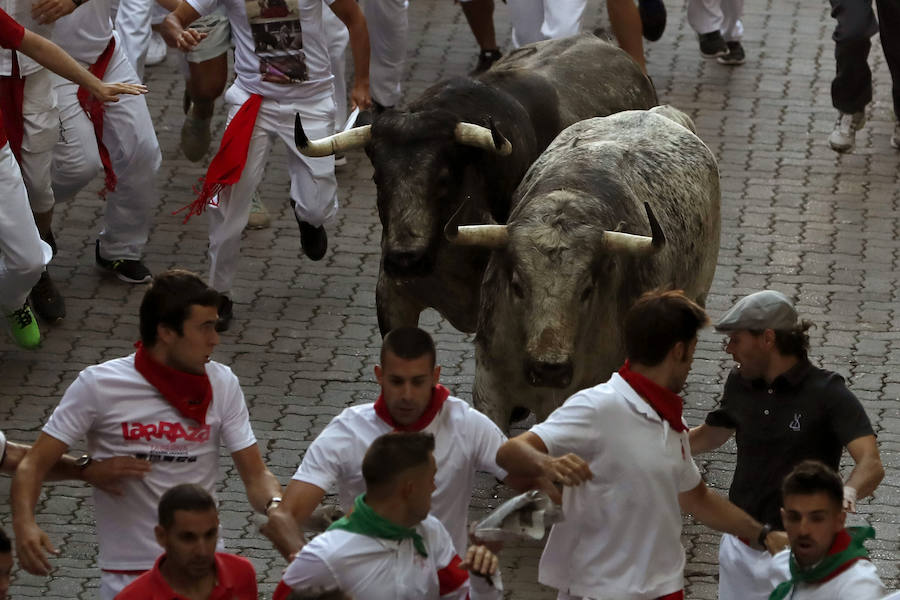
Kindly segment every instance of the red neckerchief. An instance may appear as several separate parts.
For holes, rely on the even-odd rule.
[[[683,401],[679,395],[659,385],[648,378],[631,370],[630,361],[626,360],[618,372],[621,377],[641,396],[649,403],[659,416],[669,423],[673,430],[680,432],[689,430],[684,424],[682,419]]]
[[[100,193],[100,197],[105,197],[106,193],[115,190],[117,182],[117,178],[114,172],[108,150],[103,142],[103,117],[105,110],[102,102],[93,97],[85,87],[79,87],[77,93],[77,100],[89,118],[93,126],[99,154],[105,174],[105,186]],[[102,80],[107,70],[115,49],[115,38],[112,38],[106,48],[97,59],[95,63],[88,67],[88,71],[96,77]]]
[[[827,554],[828,555],[834,555],[847,549],[851,542],[851,537],[845,528],[837,534],[833,543]],[[818,583],[824,583],[836,577],[848,569],[859,560],[869,560],[865,557],[856,557],[849,560],[833,571]]]
[[[134,345],[137,349],[135,356],[135,368],[150,384],[154,386],[171,405],[178,410],[181,415],[205,425],[205,417],[209,406],[212,400],[212,388],[207,374],[197,375],[181,371],[162,364],[154,360],[139,341]]]
[[[423,414],[416,422],[409,425],[402,425],[395,423],[389,412],[385,401],[382,394],[380,394],[374,405],[375,414],[396,431],[411,432],[415,432],[422,431],[430,424],[441,409],[445,401],[449,396],[449,390],[438,383],[433,389],[429,405]]]
[[[263,97],[258,94],[252,94],[241,106],[227,126],[218,150],[211,162],[205,176],[200,180],[204,183],[199,190],[195,189],[197,196],[192,203],[173,212],[174,215],[186,209],[187,213],[183,222],[185,223],[194,215],[200,215],[208,205],[217,204],[213,200],[224,188],[233,185],[239,181],[246,164],[251,138]]]
[[[12,51],[12,70],[10,76],[0,76],[0,113],[2,113],[2,127],[5,132],[4,142],[8,140],[11,150],[17,161],[21,164],[21,149],[24,137],[24,119],[23,110],[25,78],[20,76],[17,58],[17,53]]]

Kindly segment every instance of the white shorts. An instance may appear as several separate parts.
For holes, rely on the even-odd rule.
[[[198,63],[213,59],[227,52],[231,46],[231,29],[229,20],[222,9],[217,9],[216,11],[197,20],[189,27],[208,35],[197,46],[185,55],[188,62]]]

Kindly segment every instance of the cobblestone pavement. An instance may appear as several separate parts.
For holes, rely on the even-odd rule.
[[[897,550],[900,537],[900,404],[900,315],[896,310],[900,264],[897,209],[900,202],[900,153],[890,148],[889,76],[877,43],[872,53],[876,84],[875,99],[854,153],[838,157],[825,143],[835,117],[828,92],[834,64],[827,3],[747,1],[746,10],[747,65],[729,68],[701,59],[680,0],[669,4],[669,26],[661,42],[649,45],[649,70],[663,100],[692,114],[699,133],[720,159],[723,196],[723,233],[718,270],[707,307],[716,317],[740,295],[768,286],[783,291],[819,326],[812,333],[816,359],[846,376],[876,425],[888,474],[874,498],[860,503],[860,514],[876,526],[873,557],[887,583],[898,584]],[[215,354],[240,376],[264,455],[273,472],[286,484],[310,440],[344,406],[376,399],[372,373],[380,342],[373,305],[380,234],[370,167],[363,153],[353,153],[338,175],[342,206],[336,222],[329,227],[330,253],[318,264],[300,257],[297,227],[289,211],[284,150],[274,152],[260,192],[276,218],[269,230],[247,232],[236,290],[236,321]],[[67,299],[68,318],[58,326],[44,328],[46,340],[38,352],[24,352],[0,338],[0,419],[11,439],[33,440],[68,384],[84,366],[131,352],[137,333],[137,309],[144,286],[128,286],[97,272],[93,265],[94,226],[101,212],[97,183],[70,205],[58,207],[56,231],[61,250],[51,269]],[[182,83],[172,51],[164,65],[148,68],[149,101],[165,159],[159,177],[161,200],[145,258],[154,271],[177,266],[205,272],[206,218],[195,218],[186,225],[169,213],[191,201],[190,190],[207,163],[191,164],[178,151]],[[48,485],[40,505],[40,521],[62,552],[49,579],[16,574],[12,597],[95,598],[97,583],[92,511],[84,485]],[[474,60],[474,44],[458,6],[447,0],[412,0],[407,90],[409,98],[440,78],[466,73]],[[253,559],[265,596],[270,595],[284,565],[258,532],[231,460],[227,459],[221,516],[229,548]],[[687,389],[687,419],[696,425],[715,404],[729,365],[715,333],[703,334]],[[424,314],[422,324],[435,334],[446,385],[468,399],[474,371],[472,342],[433,313]],[[686,519],[688,598],[715,599],[718,536]],[[551,591],[535,583],[538,545],[507,548],[503,556],[507,589],[518,599],[553,598]],[[733,466],[733,445],[699,460],[711,485],[726,488]],[[497,490],[485,479],[473,501],[474,513],[496,504]],[[497,2],[496,17],[501,43],[508,47],[509,29],[506,5]],[[593,0],[585,22],[591,28],[606,19]],[[9,528],[9,508],[4,502],[0,521]],[[0,494],[6,498],[10,481],[2,479]],[[222,116],[213,121],[220,138]]]

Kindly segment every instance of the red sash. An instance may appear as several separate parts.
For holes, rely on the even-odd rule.
[[[689,430],[684,424],[682,419],[683,401],[679,395],[659,385],[648,378],[635,372],[630,369],[630,363],[627,359],[625,363],[619,370],[619,375],[640,395],[652,406],[659,416],[668,422],[674,431],[681,432]]]
[[[114,172],[108,150],[103,142],[103,117],[105,110],[102,102],[93,97],[85,87],[79,87],[77,93],[78,101],[92,123],[94,130],[100,158],[105,172],[105,185],[99,195],[104,198],[107,192],[114,191],[117,183],[117,178]],[[104,51],[100,55],[95,63],[88,67],[88,71],[100,80],[104,78],[115,48],[115,38],[112,38]]]
[[[137,351],[135,355],[135,368],[150,384],[154,386],[171,405],[178,410],[181,415],[205,425],[205,417],[209,406],[212,400],[212,388],[207,374],[199,375],[184,372],[162,364],[152,359],[141,342],[136,342]]]
[[[219,149],[210,164],[206,174],[201,180],[203,184],[199,190],[195,189],[197,196],[192,203],[173,212],[174,215],[186,209],[187,213],[183,222],[186,223],[192,216],[201,214],[208,205],[214,204],[212,199],[225,188],[238,182],[246,164],[251,138],[263,97],[253,93],[241,106],[225,130]]]
[[[21,164],[21,149],[24,137],[24,116],[23,111],[25,80],[20,74],[17,58],[17,53],[12,51],[12,70],[10,76],[0,76],[0,113],[2,113],[2,127],[5,133],[0,141],[0,148],[8,139],[11,150],[17,161]]]
[[[375,403],[374,408],[376,415],[396,431],[413,432],[421,431],[429,425],[438,413],[449,396],[449,390],[438,383],[433,389],[431,399],[429,405],[423,414],[416,422],[409,425],[402,425],[395,423],[388,410],[388,408],[381,393]]]

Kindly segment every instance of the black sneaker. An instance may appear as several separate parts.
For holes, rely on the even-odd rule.
[[[110,260],[102,258],[100,254],[100,242],[96,239],[95,252],[95,261],[98,267],[114,274],[122,281],[130,283],[144,283],[152,281],[152,275],[149,269],[143,264],[141,260],[127,259],[120,259]]]
[[[731,65],[735,66],[744,64],[745,60],[745,52],[740,42],[738,41],[727,41],[728,53],[722,56],[717,56],[717,62],[724,65]]]
[[[51,323],[57,322],[63,319],[66,314],[64,299],[45,269],[42,273],[39,281],[32,289],[29,296],[31,306],[38,315],[44,320]]]
[[[314,261],[318,261],[325,255],[327,248],[327,235],[323,226],[316,227],[300,219],[295,212],[296,204],[292,199],[291,203],[292,209],[299,227],[301,240],[301,247],[307,257]]]
[[[471,76],[475,76],[486,71],[498,60],[503,56],[499,49],[488,50],[482,49],[478,57],[477,63],[474,69],[468,73]]]
[[[665,30],[667,13],[665,6],[662,0],[638,0],[638,6],[642,24],[642,36],[649,41],[656,41],[661,38]]]
[[[51,247],[52,253],[53,258],[58,254],[58,249],[53,232],[49,231],[47,235],[47,239],[43,240]]]
[[[699,35],[699,45],[701,54],[705,58],[714,58],[727,55],[729,50],[727,45],[719,30]]]
[[[233,316],[233,302],[227,295],[221,294],[218,309],[218,320],[215,326],[216,331],[223,332],[229,329]]]

